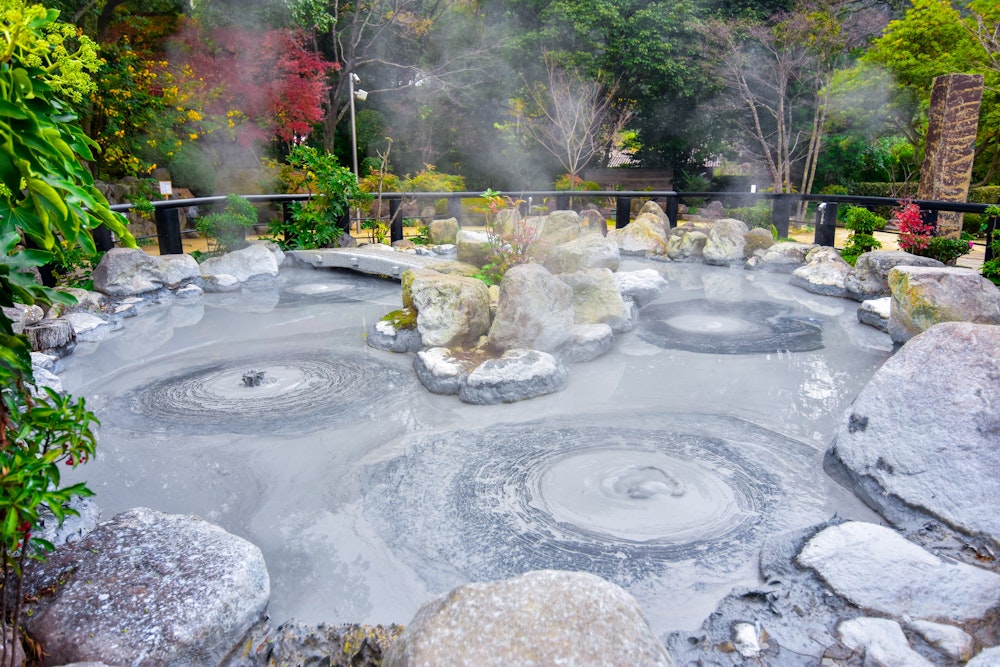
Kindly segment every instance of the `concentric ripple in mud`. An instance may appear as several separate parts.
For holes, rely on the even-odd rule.
[[[337,272],[330,270],[313,270],[311,276],[304,277],[296,274],[282,287],[280,305],[284,307],[312,303],[338,303],[375,301],[390,295],[398,298],[398,284],[375,277]]]
[[[772,302],[756,301],[735,302],[695,299],[681,302],[654,304],[643,309],[640,316],[639,335],[643,340],[663,348],[705,353],[730,354],[746,354],[780,352],[800,352],[816,350],[823,347],[821,326],[817,321],[797,316],[787,307]]]
[[[690,562],[710,578],[743,567],[754,557],[763,535],[824,519],[818,454],[807,446],[740,420],[710,415],[626,415],[611,422],[642,426],[617,426],[596,420],[548,421],[442,434],[408,436],[403,456],[367,468],[364,512],[397,556],[415,564],[415,570],[432,583],[448,571],[473,580],[508,577],[528,570],[548,568],[589,571],[624,586],[665,575],[676,562]]]
[[[362,420],[374,409],[379,397],[405,386],[407,377],[399,369],[363,356],[336,356],[318,351],[271,354],[265,357],[241,356],[201,364],[147,383],[128,392],[121,400],[123,421],[144,429],[157,422],[168,429],[200,433],[224,433],[305,432]],[[262,374],[262,381],[250,387],[244,378],[251,371]]]

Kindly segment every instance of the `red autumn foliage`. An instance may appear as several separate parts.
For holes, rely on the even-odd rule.
[[[307,135],[314,124],[322,120],[328,72],[339,68],[339,64],[326,61],[321,55],[305,46],[308,42],[304,33],[287,29],[256,32],[232,27],[218,28],[207,33],[193,22],[188,22],[171,44],[169,58],[178,86],[198,96],[202,114],[226,117],[236,110],[249,121],[238,128],[237,135],[244,142],[269,140],[275,137],[288,141]]]

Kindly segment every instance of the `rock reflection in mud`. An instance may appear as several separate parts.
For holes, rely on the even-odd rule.
[[[816,320],[795,315],[791,309],[780,304],[762,301],[717,301],[705,299],[695,299],[681,302],[654,304],[643,309],[640,316],[639,335],[643,340],[663,348],[703,353],[730,354],[744,354],[811,351],[823,348],[822,328]]]
[[[609,423],[645,426],[617,426],[581,419],[520,424],[435,435],[407,435],[403,456],[367,468],[364,512],[396,555],[405,560],[433,587],[446,586],[449,575],[474,580],[504,578],[535,569],[587,570],[626,587],[668,576],[674,563],[687,562],[707,581],[743,567],[753,559],[765,534],[826,519],[818,454],[807,446],[741,420],[711,415],[620,415]]]

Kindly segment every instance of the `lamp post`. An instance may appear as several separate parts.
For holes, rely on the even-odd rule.
[[[352,143],[353,170],[357,181],[359,178],[357,139],[355,105],[355,99],[362,102],[366,100],[368,93],[360,88],[355,92],[354,84],[360,84],[360,79],[355,73],[351,73],[349,77],[349,87]]]

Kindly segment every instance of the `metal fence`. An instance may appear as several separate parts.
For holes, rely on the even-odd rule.
[[[838,209],[842,204],[869,207],[896,207],[900,201],[893,198],[844,195],[810,195],[736,192],[618,191],[523,191],[498,194],[528,204],[528,213],[535,201],[539,206],[554,202],[553,210],[570,208],[571,199],[577,202],[595,200],[614,201],[616,228],[625,227],[631,220],[632,200],[637,199],[661,202],[672,227],[677,226],[679,205],[685,201],[712,199],[747,206],[762,201],[770,202],[771,222],[780,237],[787,237],[793,213],[803,202],[819,202],[815,219],[814,243],[827,246],[834,245]],[[217,206],[225,202],[226,196],[215,196],[152,202],[160,254],[183,254],[182,233],[178,208]],[[433,202],[443,199],[447,200],[447,216],[463,220],[462,199],[481,199],[481,193],[473,192],[443,193],[433,192],[383,193],[381,199],[388,204],[388,221],[390,241],[402,240],[404,223],[402,208],[404,200]],[[922,209],[926,221],[935,223],[939,211],[984,214],[989,205],[928,200],[911,200]],[[290,203],[310,199],[309,194],[264,194],[244,196],[252,203],[279,203],[282,207],[282,215],[288,216]],[[107,250],[114,246],[114,240],[106,230],[98,230],[94,236],[100,250]],[[986,260],[992,259],[991,242],[996,232],[998,221],[996,216],[991,216],[988,221]],[[132,204],[112,205],[113,210],[124,212],[131,208]],[[346,217],[342,224],[346,230],[351,221]]]

